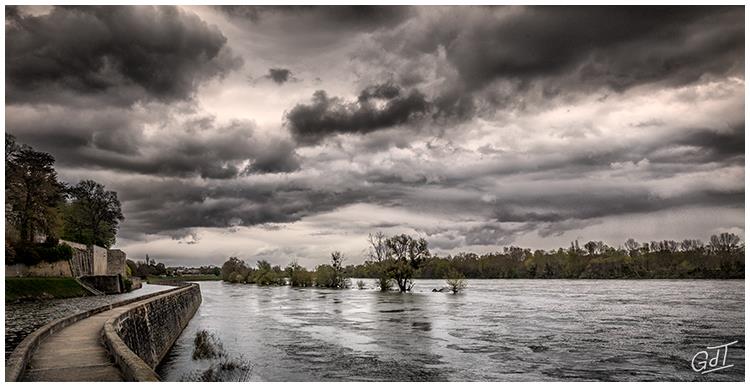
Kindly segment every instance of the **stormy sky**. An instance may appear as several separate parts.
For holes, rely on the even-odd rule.
[[[425,237],[434,253],[489,252],[511,245],[546,249],[569,245],[572,240],[602,240],[617,247],[630,237],[642,241],[707,237],[727,230],[744,236],[744,11],[742,7],[377,7],[113,6],[57,7],[6,7],[6,131],[33,147],[53,154],[61,180],[70,183],[91,178],[118,192],[125,217],[116,242],[133,260],[148,255],[169,265],[221,264],[229,255],[287,265],[292,259],[310,268],[327,260],[331,250],[342,250],[350,263],[362,262],[368,232],[409,233]]]

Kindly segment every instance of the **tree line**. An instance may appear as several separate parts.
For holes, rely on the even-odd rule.
[[[600,241],[590,241],[580,246],[578,241],[571,242],[570,247],[551,250],[533,250],[513,246],[504,248],[501,252],[485,254],[463,253],[443,257],[430,254],[427,243],[424,239],[402,234],[388,237],[380,232],[368,236],[368,253],[364,263],[342,267],[343,255],[338,252],[332,253],[331,264],[319,265],[313,270],[309,270],[292,261],[286,268],[272,266],[266,261],[259,261],[255,268],[232,256],[222,267],[221,274],[223,281],[253,283],[261,285],[284,285],[299,286],[315,286],[337,288],[350,287],[349,278],[371,278],[378,289],[385,291],[393,288],[405,293],[412,289],[414,278],[448,279],[448,287],[455,290],[465,287],[465,278],[486,279],[665,279],[691,278],[722,279],[744,278],[744,244],[738,236],[732,233],[713,235],[705,245],[701,240],[687,239],[680,242],[669,240],[640,243],[630,238],[620,247],[615,248]],[[364,285],[358,282],[358,288]]]
[[[447,278],[458,274],[467,278],[519,278],[608,279],[621,278],[625,279],[688,278],[744,278],[744,245],[736,234],[722,233],[711,237],[706,245],[699,240],[689,239],[680,242],[669,240],[641,243],[629,238],[622,247],[612,247],[601,241],[588,241],[581,247],[577,241],[572,242],[570,247],[551,250],[532,250],[513,246],[505,248],[501,251],[487,254],[461,253],[447,257],[431,256],[424,259],[414,273],[414,278]],[[348,266],[345,271],[350,277],[379,278],[382,272],[377,262],[370,259],[359,265]]]
[[[6,203],[6,228],[5,241],[6,263],[20,263],[33,264],[42,260],[51,261],[70,258],[72,254],[70,247],[58,244],[58,239],[64,239],[87,245],[97,245],[108,248],[114,244],[119,224],[124,219],[116,192],[106,190],[103,185],[92,180],[81,180],[78,184],[72,185],[59,181],[54,165],[55,161],[54,157],[48,153],[37,151],[27,145],[18,143],[14,136],[6,133],[5,141]]]
[[[340,252],[332,252],[329,264],[318,265],[312,272],[293,261],[283,269],[279,266],[272,266],[265,260],[258,261],[256,267],[251,267],[237,257],[231,257],[222,265],[221,272],[222,280],[230,282],[253,283],[260,285],[288,285],[296,287],[316,286],[330,288],[347,288],[351,286],[352,266],[343,267],[344,257]],[[413,284],[412,277],[430,255],[426,241],[422,238],[417,238],[404,234],[387,237],[382,233],[369,236],[368,241],[369,246],[368,265],[377,269],[377,273],[371,277],[376,279],[375,284],[382,291],[390,290],[396,286],[401,293],[411,291]],[[360,289],[364,288],[364,284],[358,283]],[[464,285],[454,288],[459,290]]]

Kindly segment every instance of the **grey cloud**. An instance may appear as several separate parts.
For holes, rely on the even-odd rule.
[[[233,18],[244,19],[254,23],[260,23],[270,16],[281,15],[294,17],[294,23],[289,26],[294,29],[304,28],[312,25],[317,30],[321,29],[334,31],[351,30],[369,30],[386,27],[398,24],[407,18],[413,13],[411,7],[405,6],[375,6],[363,5],[341,6],[321,6],[299,5],[271,6],[229,5],[223,5],[215,7]]]
[[[364,89],[357,102],[347,101],[337,97],[329,97],[325,91],[319,90],[314,93],[311,105],[300,104],[291,109],[286,115],[287,122],[292,134],[299,142],[307,144],[318,142],[326,136],[343,133],[357,133],[361,134],[408,123],[421,117],[428,112],[430,105],[423,94],[416,90],[412,90],[406,95],[393,85],[379,85]],[[383,107],[378,107],[372,100],[379,100],[383,102]]]
[[[442,98],[458,116],[471,116],[477,104],[471,99],[481,98],[493,105],[522,108],[528,99],[525,93],[541,93],[545,100],[570,94],[579,91],[588,92],[604,87],[619,92],[642,84],[682,85],[698,81],[705,76],[742,75],[744,67],[744,16],[742,7],[567,7],[528,6],[524,7],[424,8],[423,14],[396,28],[378,34],[379,49],[410,59],[416,65],[424,54],[438,56],[441,51],[458,74],[458,79],[448,79],[448,90]]]
[[[56,7],[48,14],[37,16],[6,12],[6,46],[7,98],[9,103],[37,102],[68,103],[77,96],[95,97],[102,103],[129,105],[137,101],[150,100],[170,101],[191,99],[199,85],[213,78],[222,76],[241,65],[243,60],[234,56],[226,45],[226,39],[216,27],[207,24],[196,15],[172,6],[145,6],[131,7],[109,6]]]
[[[289,69],[281,68],[270,68],[267,77],[277,84],[281,85],[287,82],[292,79],[292,73]]]
[[[348,189],[340,192],[316,190],[305,184],[296,183],[254,184],[206,184],[194,182],[168,183],[164,182],[151,182],[151,186],[146,190],[134,187],[133,184],[116,183],[129,214],[126,227],[148,234],[202,227],[223,227],[248,226],[271,223],[287,223],[299,220],[306,216],[330,211],[341,206],[367,200],[369,193],[364,190]]]
[[[236,121],[226,125],[217,125],[210,116],[179,122],[169,111],[160,117],[141,117],[126,109],[113,109],[102,111],[31,110],[22,117],[9,116],[9,132],[15,134],[19,140],[40,149],[57,155],[58,165],[66,167],[86,168],[171,177],[199,177],[213,179],[230,179],[244,174],[293,172],[301,167],[293,142],[257,134],[253,123]],[[165,126],[152,132],[148,139],[142,130],[146,124],[152,124],[166,122]]]
[[[496,78],[518,78],[528,80],[535,77],[558,76],[566,72],[578,72],[577,79],[588,85],[604,85],[617,90],[648,82],[670,80],[677,84],[695,81],[704,73],[723,74],[731,70],[738,71],[743,67],[743,16],[740,8],[727,7],[526,7],[521,12],[515,13],[501,22],[477,24],[447,44],[449,56],[469,88],[479,88]]]

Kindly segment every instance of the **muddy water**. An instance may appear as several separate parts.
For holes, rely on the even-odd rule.
[[[442,281],[418,280],[413,294],[381,293],[372,289],[326,290],[200,282],[204,302],[158,371],[164,380],[177,381],[208,367],[211,361],[190,359],[195,331],[205,328],[219,337],[229,357],[240,357],[251,364],[250,381],[504,381],[555,380],[641,381],[652,380],[744,380],[744,281],[631,280],[469,280],[469,288],[462,294],[431,293],[430,289],[444,285]],[[729,348],[727,363],[735,367],[703,375],[690,369],[693,355],[706,347],[735,341],[740,341]]]

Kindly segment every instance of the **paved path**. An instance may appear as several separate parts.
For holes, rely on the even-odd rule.
[[[22,379],[24,381],[123,381],[120,371],[111,360],[102,342],[101,336],[104,324],[108,319],[124,311],[130,305],[126,305],[91,316],[73,324],[52,335],[43,341],[33,354]]]

